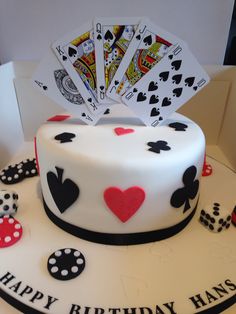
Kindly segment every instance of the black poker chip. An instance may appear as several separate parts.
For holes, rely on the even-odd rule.
[[[34,158],[29,158],[27,159],[22,161],[22,166],[23,172],[26,178],[29,177],[33,177],[38,175],[37,167],[36,163],[36,159]]]
[[[13,184],[21,182],[24,178],[25,177],[24,172],[22,168],[23,167],[23,163],[17,163],[19,164],[11,165],[10,165],[2,170],[0,174],[0,180],[5,184]]]
[[[71,248],[62,248],[64,249],[59,249],[49,256],[47,266],[49,272],[53,278],[64,281],[73,279],[80,275],[83,270],[84,270],[85,266],[85,259],[83,254],[79,251],[75,249]]]

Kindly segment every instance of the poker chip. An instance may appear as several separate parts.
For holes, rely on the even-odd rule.
[[[38,175],[36,160],[35,158],[29,158],[27,159],[22,161],[22,166],[23,172],[26,178],[27,177],[33,177],[37,175]]]
[[[19,163],[14,165],[10,165],[1,171],[0,176],[0,180],[5,184],[15,184],[21,182],[23,179],[36,176],[38,173],[36,162],[36,158],[29,158],[25,160],[24,160]]]
[[[6,215],[0,218],[0,248],[4,248],[9,247],[13,245],[17,242],[19,241],[22,236],[23,230],[21,224],[16,219],[9,215]]]
[[[25,176],[22,167],[23,167],[23,163],[17,163],[19,164],[11,165],[10,165],[2,170],[0,174],[0,180],[5,184],[13,184],[21,182],[24,178]]]
[[[53,278],[64,281],[73,279],[80,275],[83,270],[84,270],[85,266],[85,259],[82,253],[79,251],[72,248],[64,248],[56,251],[52,254],[49,256],[47,266],[49,272]]]

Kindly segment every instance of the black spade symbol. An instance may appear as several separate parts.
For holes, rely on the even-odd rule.
[[[72,142],[72,140],[76,135],[74,133],[64,132],[60,134],[59,134],[54,137],[55,140],[60,141],[60,143],[63,143]]]
[[[173,96],[180,97],[182,93],[183,88],[182,90],[182,88],[177,88],[173,90]]]
[[[143,41],[145,44],[145,46],[153,44],[152,43],[152,37],[153,36],[149,35],[145,37]]]
[[[141,35],[140,34],[136,36],[136,39],[139,40],[141,39]]]
[[[106,115],[110,113],[110,109],[109,108],[105,110],[107,111],[104,112],[104,115]]]
[[[152,148],[149,148],[148,150],[156,153],[160,153],[161,150],[166,151],[170,150],[171,148],[169,147],[167,142],[165,141],[159,141],[155,142],[149,142],[146,144]]]
[[[176,70],[176,71],[180,69],[182,62],[182,60],[176,60],[171,63],[172,69]]]
[[[100,90],[104,91],[102,90],[104,90],[104,86],[102,84],[100,87]]]
[[[177,189],[172,195],[170,202],[173,207],[178,208],[184,205],[184,208],[183,213],[185,213],[188,209],[192,208],[190,206],[189,199],[193,200],[196,196],[198,192],[199,186],[199,180],[195,180],[195,179],[197,172],[197,168],[194,166],[190,166],[192,167],[187,168],[183,175],[182,182],[183,180],[184,187]]]
[[[90,102],[92,102],[92,98],[88,98],[88,100],[87,98],[88,102],[92,103]]]
[[[171,61],[173,59],[173,55],[169,55],[168,57]]]
[[[119,81],[115,80],[114,84],[117,85],[119,84]]]
[[[63,61],[66,61],[67,59],[67,57],[63,55],[62,58]]]
[[[138,91],[135,87],[133,90],[133,92],[137,92]]]
[[[151,81],[148,88],[148,91],[154,91],[158,89],[158,87],[157,82]]]
[[[172,78],[172,82],[176,84],[179,84],[182,78],[182,74],[176,74],[178,75],[174,75]]]
[[[153,95],[150,97],[149,104],[155,104],[159,102],[159,100],[158,96]]]
[[[193,87],[194,91],[195,91],[199,88],[196,86]]]
[[[63,183],[63,178],[62,180],[64,170],[58,167],[55,167],[57,172],[57,174],[51,171],[50,170],[47,174],[47,180],[49,188],[50,191],[54,201],[60,212],[63,213],[76,201],[79,195],[79,189],[77,185],[71,180],[67,178]]]
[[[83,115],[81,116],[86,117],[86,114],[84,113],[81,114]]]
[[[98,33],[97,39],[100,40],[102,39],[102,36],[99,34]]]
[[[169,71],[164,71],[166,72],[163,72],[159,74],[160,80],[165,81],[167,81],[169,76]]]
[[[68,48],[68,53],[71,58],[72,56],[75,57],[77,53],[77,50],[75,48],[71,47]]]
[[[154,109],[153,107],[150,113],[150,116],[158,116],[160,113],[158,108],[157,110],[154,106]]]
[[[162,106],[163,107],[171,105],[171,98],[165,97],[164,99],[163,97]]]
[[[147,98],[145,93],[140,92],[137,97],[137,100],[138,102],[146,100],[146,98]]]
[[[189,127],[187,125],[179,122],[173,122],[175,123],[170,123],[169,126],[170,127],[175,129],[175,131],[187,131],[185,130]]]
[[[113,39],[113,35],[110,30],[106,30],[108,31],[106,32],[104,37],[106,41],[107,39],[108,41]]]
[[[186,86],[190,87],[194,84],[195,78],[196,77],[189,77],[184,80],[186,81],[184,81]]]
[[[45,90],[49,89],[48,88],[48,87],[44,85],[43,88]]]

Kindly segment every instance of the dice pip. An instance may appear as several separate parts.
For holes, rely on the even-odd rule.
[[[15,191],[7,190],[0,190],[0,217],[1,217],[5,215],[12,215],[16,213],[18,208],[18,195]]]
[[[222,206],[218,203],[216,202],[212,204],[214,205],[208,205],[203,208],[200,213],[200,217],[199,219],[200,223],[206,227],[209,230],[216,233],[220,232],[229,228],[231,224],[231,216],[229,212]]]

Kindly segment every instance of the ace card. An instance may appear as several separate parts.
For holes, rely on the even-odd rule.
[[[177,43],[185,44],[181,39],[164,30],[158,26],[145,19],[139,25],[123,59],[118,69],[115,74],[107,92],[107,96],[117,101],[119,100],[121,96],[125,94],[125,92],[135,84],[145,75],[167,54],[171,47]]]
[[[43,94],[47,96],[69,112],[76,115],[83,121],[87,124],[94,125],[98,120],[102,114],[96,116],[90,113],[81,95],[78,91],[76,87],[66,71],[59,62],[51,49],[50,48],[46,56],[42,60],[38,66],[32,78],[33,85],[39,89]]]
[[[158,63],[122,97],[122,101],[134,111],[146,125],[155,127],[160,124],[169,116],[203,88],[209,81],[209,76],[201,66],[186,45],[178,44],[173,47],[163,59]]]
[[[112,101],[106,97],[106,92],[124,56],[133,37],[141,18],[135,17],[121,17],[117,18],[94,18],[94,38],[95,46],[96,66],[97,88],[97,95],[99,103],[108,103]]]
[[[76,86],[92,114],[95,115],[105,111],[104,105],[99,104],[97,100],[96,70],[95,54],[95,50],[93,32],[93,27],[91,22],[86,24],[66,35],[62,38],[53,43],[52,48],[61,63],[70,76],[75,85]]]

